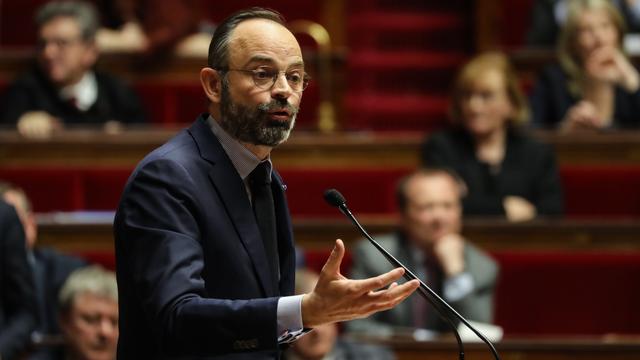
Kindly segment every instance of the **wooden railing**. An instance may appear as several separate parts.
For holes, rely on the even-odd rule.
[[[116,134],[107,134],[100,131],[82,130],[71,130],[60,133],[48,140],[28,140],[10,130],[0,131],[0,166],[54,166],[58,165],[91,166],[133,166],[150,151],[159,146],[176,133],[179,129],[133,128]],[[419,165],[419,150],[426,135],[418,133],[353,133],[346,132],[326,135],[309,132],[294,132],[289,141],[272,152],[277,167],[369,167],[373,166],[396,167],[415,167]],[[640,164],[640,131],[573,134],[559,134],[551,132],[535,132],[536,137],[554,146],[560,164]]]
[[[495,344],[502,360],[602,360],[636,360],[640,354],[640,338],[634,337],[612,337],[574,338],[523,338],[505,339]],[[419,359],[440,360],[457,359],[457,346],[454,339],[420,342],[405,338],[386,339],[360,338],[362,340],[373,343],[387,345],[393,349],[398,360],[410,360]],[[484,344],[476,343],[473,344],[465,344],[465,354],[467,359],[482,360],[494,359]]]
[[[489,251],[513,250],[518,251],[542,250],[563,251],[640,251],[640,222],[635,219],[619,220],[539,220],[527,223],[514,224],[498,219],[470,219],[464,222],[463,235],[472,242]],[[39,244],[52,246],[66,252],[103,251],[113,251],[112,217],[108,215],[88,220],[80,220],[75,216],[67,214],[51,214],[39,216]],[[350,223],[341,219],[294,219],[293,224],[297,246],[307,249],[330,249],[335,238],[342,238],[350,249],[361,236]],[[398,222],[394,217],[362,217],[363,226],[373,235],[393,232]]]

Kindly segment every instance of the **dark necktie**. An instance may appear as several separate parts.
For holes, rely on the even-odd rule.
[[[279,261],[277,240],[276,221],[273,197],[271,189],[271,181],[268,162],[265,161],[259,164],[252,172],[249,176],[249,184],[252,196],[252,203],[255,216],[259,227],[272,277],[273,282],[278,289],[279,275]]]
[[[66,100],[67,104],[75,110],[79,110],[78,104],[78,100],[76,97],[72,97]]]

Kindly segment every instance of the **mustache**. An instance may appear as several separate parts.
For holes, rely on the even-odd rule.
[[[257,109],[262,112],[268,113],[269,112],[286,110],[291,116],[297,115],[299,108],[292,105],[285,99],[272,99],[270,102],[261,104],[257,106]]]

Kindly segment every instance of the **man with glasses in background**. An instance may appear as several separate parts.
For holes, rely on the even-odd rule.
[[[209,101],[209,113],[202,114],[193,124],[143,159],[134,171],[124,189],[114,224],[120,315],[119,359],[211,358],[238,359],[278,359],[281,349],[315,326],[362,317],[394,306],[412,293],[418,286],[416,280],[399,286],[395,283],[402,275],[402,268],[369,279],[351,280],[340,274],[340,264],[345,252],[344,244],[338,239],[312,293],[294,296],[295,255],[291,223],[282,179],[272,166],[270,155],[272,149],[287,139],[293,127],[303,91],[308,83],[300,47],[278,13],[259,7],[235,13],[218,25],[210,46],[208,67],[201,69],[200,78],[204,92]]]
[[[98,52],[95,42],[95,35],[99,25],[97,15],[93,6],[87,3],[72,1],[54,1],[46,4],[38,10],[35,19],[38,28],[37,65],[14,82],[5,95],[0,119],[1,123],[16,125],[20,133],[25,136],[39,138],[48,137],[56,130],[67,124],[103,125],[111,129],[119,127],[119,123],[132,123],[144,121],[144,115],[136,94],[120,80],[110,75],[92,70],[98,58]]]

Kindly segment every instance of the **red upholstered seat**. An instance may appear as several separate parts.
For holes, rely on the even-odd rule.
[[[565,195],[565,204],[566,214],[571,217],[619,217],[640,216],[640,166],[614,166],[592,165],[590,166],[564,166],[560,169]]]
[[[76,256],[80,257],[84,259],[90,263],[100,265],[109,270],[115,271],[115,255],[113,252],[101,251],[84,251],[73,254]]]
[[[18,48],[28,46],[32,46],[35,42],[37,32],[33,18],[36,9],[40,6],[48,2],[48,0],[22,0],[18,1],[0,1],[0,46],[5,47],[11,47]]]
[[[37,212],[68,211],[86,208],[85,203],[85,189],[82,174],[77,171],[71,171],[65,168],[0,168],[0,180],[7,181],[23,188],[33,205],[33,210]]]
[[[8,181],[24,189],[33,204],[34,211],[41,212],[87,210],[114,210],[119,202],[121,192],[131,171],[129,168],[108,168],[86,169],[70,167],[62,168],[0,168],[0,180]]]
[[[121,193],[132,170],[128,168],[114,168],[110,169],[88,169],[83,172],[83,177],[85,184],[85,205],[87,209],[94,210],[111,210],[116,209],[120,199]]]
[[[401,177],[410,172],[411,169],[284,169],[280,172],[287,187],[286,193],[291,213],[298,217],[313,216],[329,216],[342,217],[341,213],[326,203],[323,198],[323,194],[326,189],[335,188],[341,192],[346,198],[349,206],[354,212],[373,214],[389,214],[395,212],[395,184]]]
[[[501,267],[496,302],[496,322],[504,327],[506,334],[581,334],[636,333],[640,332],[640,313],[637,308],[640,303],[640,288],[637,283],[640,278],[640,253],[554,253],[550,252],[522,253],[500,252],[494,254]]]
[[[341,217],[340,213],[326,204],[323,199],[323,191],[329,188],[336,188],[344,194],[350,207],[359,214],[395,214],[395,187],[398,180],[410,172],[412,168],[367,168],[363,169],[339,168],[282,168],[280,172],[287,187],[286,192],[291,212],[295,217],[330,216]],[[125,167],[98,168],[92,169],[68,167],[54,168],[24,168],[0,168],[0,179],[12,182],[24,188],[34,204],[34,209],[38,212],[84,210],[110,210],[115,209],[125,183],[132,169]],[[640,167],[626,166],[599,166],[565,166],[560,169],[565,191],[566,213],[568,217],[640,217]]]

